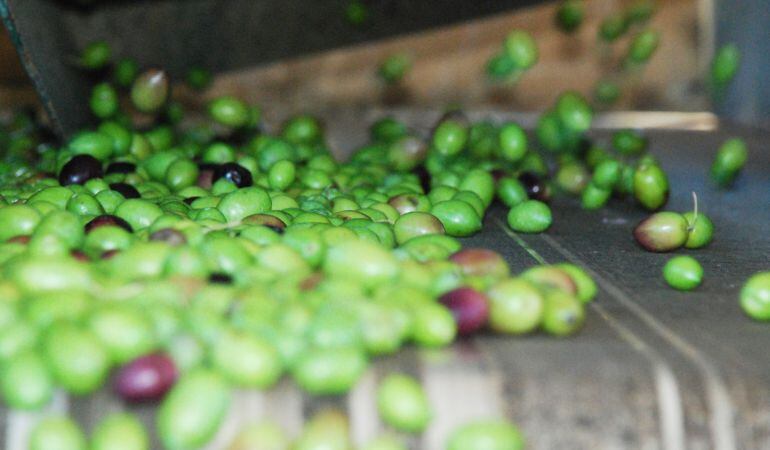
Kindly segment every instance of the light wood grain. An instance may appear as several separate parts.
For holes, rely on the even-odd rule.
[[[660,10],[649,26],[663,32],[660,48],[648,66],[641,71],[622,75],[616,70],[628,45],[628,37],[611,46],[597,41],[596,32],[601,19],[626,3],[616,0],[595,0],[587,2],[586,21],[577,34],[565,35],[553,27],[554,5],[546,5],[461,25],[334,51],[227,74],[220,77],[208,94],[208,98],[225,93],[235,94],[261,105],[267,110],[320,112],[330,108],[373,105],[439,107],[455,104],[471,107],[496,107],[528,111],[541,110],[551,104],[560,92],[570,88],[589,95],[597,80],[608,77],[622,83],[624,95],[615,107],[619,109],[657,109],[690,111],[707,109],[707,103],[699,82],[698,38],[696,2],[692,0],[668,0],[660,3]],[[486,61],[499,49],[506,34],[516,27],[530,31],[537,40],[541,55],[540,62],[515,85],[491,83],[484,73]],[[407,52],[414,60],[413,70],[396,86],[388,87],[376,76],[376,69],[387,56],[399,52]],[[191,96],[182,92],[182,98],[192,100]]]

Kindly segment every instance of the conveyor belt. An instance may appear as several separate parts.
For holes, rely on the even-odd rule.
[[[466,246],[481,246],[500,250],[516,273],[543,260],[549,262],[570,261],[586,266],[595,276],[601,292],[589,307],[585,328],[575,337],[559,339],[539,334],[516,338],[487,335],[462,342],[442,351],[407,350],[396,357],[378,360],[351,394],[343,398],[319,399],[303,395],[287,381],[271,392],[237,395],[230,419],[211,448],[220,448],[242,423],[269,416],[293,431],[300,429],[303,418],[326,406],[336,406],[350,412],[354,437],[359,442],[385,429],[375,414],[374,394],[378,379],[393,370],[402,370],[421,377],[436,411],[436,419],[424,435],[411,441],[414,449],[440,449],[450,429],[474,417],[505,416],[521,425],[531,449],[768,449],[770,440],[770,325],[750,321],[740,310],[737,293],[745,280],[756,271],[770,270],[770,151],[767,132],[729,126],[715,131],[692,131],[710,126],[699,119],[668,124],[685,124],[689,130],[648,130],[652,150],[670,176],[672,193],[668,208],[679,211],[691,209],[691,190],[698,193],[700,210],[710,216],[716,225],[715,241],[706,249],[676,252],[695,255],[705,268],[705,282],[693,292],[682,293],[665,286],[660,268],[670,255],[648,253],[638,248],[631,235],[632,228],[646,213],[630,204],[614,201],[598,212],[582,211],[576,199],[558,198],[553,201],[554,226],[543,235],[515,235],[504,226],[505,209],[496,206],[489,212],[483,233],[466,240]],[[733,190],[718,191],[705,176],[718,145],[728,136],[743,136],[750,149],[749,165]],[[95,398],[69,400],[61,395],[52,409],[67,410],[87,424],[107,412],[124,406],[105,392]],[[332,141],[346,148],[362,141],[367,115],[349,113],[327,123]],[[25,432],[34,422],[34,414],[0,413],[0,440],[9,449],[22,448]],[[436,113],[402,113],[403,117],[426,128],[435,119]],[[149,425],[153,423],[151,407],[136,408]],[[596,132],[597,140],[607,139],[608,132]]]

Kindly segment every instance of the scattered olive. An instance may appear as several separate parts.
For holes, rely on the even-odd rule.
[[[689,256],[676,256],[667,261],[663,268],[663,272],[664,278],[669,285],[675,289],[688,291],[693,289],[701,283],[703,275],[703,269],[699,262],[694,258]]]
[[[677,249],[686,243],[688,236],[688,223],[684,216],[680,214],[672,212],[660,212],[652,215],[640,222],[634,229],[633,234],[637,242],[644,248],[649,251],[656,252],[665,252]]]

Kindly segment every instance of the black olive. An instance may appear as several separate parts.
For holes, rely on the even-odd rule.
[[[137,189],[133,186],[129,184],[125,183],[113,183],[109,185],[110,189],[118,192],[122,195],[127,199],[140,198],[140,194]]]
[[[423,165],[420,165],[415,168],[414,173],[419,177],[420,183],[422,187],[425,192],[430,192],[430,183],[431,177],[428,171]]]
[[[214,171],[219,167],[219,164],[211,163],[200,163],[199,162],[198,167],[200,171],[205,171],[209,170],[213,172]]]
[[[209,282],[213,283],[222,284],[231,284],[233,280],[231,276],[227,274],[221,273],[212,273],[209,277]]]
[[[107,174],[111,174],[115,173],[124,174],[135,172],[136,168],[135,164],[128,162],[113,162],[108,165],[106,171]]]
[[[548,186],[541,177],[531,172],[522,172],[518,177],[518,179],[522,184],[526,191],[529,198],[544,202],[548,202],[550,199],[550,190]]]
[[[66,163],[62,168],[59,175],[59,181],[62,186],[74,184],[83,184],[87,181],[94,178],[101,178],[103,175],[102,166],[99,160],[90,155],[85,154],[81,154],[75,156]]]
[[[215,182],[221,178],[225,178],[240,188],[251,186],[253,182],[251,174],[246,168],[236,163],[224,163],[215,169],[213,177],[213,182]]]
[[[96,217],[90,221],[85,225],[85,232],[88,233],[94,229],[103,226],[117,226],[122,228],[129,232],[133,231],[131,226],[128,222],[121,218],[113,215],[109,215],[105,214]]]

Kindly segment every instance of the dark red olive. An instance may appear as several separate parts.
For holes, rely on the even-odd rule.
[[[210,189],[213,183],[214,179],[214,172],[218,169],[218,165],[209,163],[200,163],[199,166],[199,173],[196,184],[200,187],[206,189]]]
[[[100,258],[103,260],[108,260],[112,258],[120,252],[120,250],[116,249],[112,249],[106,251],[101,254]]]
[[[451,255],[449,259],[458,265],[465,276],[492,276],[498,278],[506,277],[509,273],[509,269],[508,265],[502,257],[496,252],[491,250],[480,248],[465,248]]]
[[[127,199],[140,198],[140,194],[137,189],[133,186],[129,184],[125,183],[113,183],[109,185],[110,189],[116,191],[122,195]]]
[[[163,353],[155,353],[140,357],[128,363],[119,369],[113,381],[113,390],[124,400],[130,402],[141,402],[160,400],[176,381],[178,374],[174,361],[167,355]]]
[[[156,231],[150,234],[149,240],[154,241],[160,241],[165,242],[172,246],[177,246],[185,244],[187,241],[185,235],[179,231],[172,228],[165,228]]]
[[[128,222],[121,218],[113,215],[108,215],[104,214],[96,217],[90,221],[85,225],[85,232],[88,233],[94,229],[103,226],[117,226],[122,228],[129,232],[133,231],[131,226]]]
[[[539,176],[531,172],[522,172],[518,177],[518,179],[522,184],[526,191],[529,198],[547,203],[550,199],[550,189],[543,179]]]
[[[253,182],[251,174],[246,168],[236,163],[225,163],[216,168],[213,175],[212,181],[215,182],[221,178],[225,178],[240,188],[251,186]]]
[[[62,168],[59,174],[59,181],[62,186],[74,184],[83,184],[87,181],[94,178],[101,178],[103,174],[101,162],[92,156],[85,154],[79,154],[70,159]]]
[[[486,325],[489,317],[489,301],[486,295],[474,289],[467,287],[461,287],[446,293],[440,297],[440,302],[451,311],[456,322],[459,335],[466,336],[479,330]]]
[[[227,274],[223,273],[212,273],[209,277],[209,282],[216,284],[232,284],[233,280],[231,276]]]
[[[84,262],[88,262],[91,260],[90,259],[86,254],[79,250],[72,250],[70,253],[72,257],[76,259],[77,260]]]
[[[27,244],[30,240],[30,236],[28,235],[18,235],[13,237],[12,237],[7,240],[8,243],[14,243]]]
[[[106,174],[115,174],[113,173],[122,174],[134,173],[136,169],[136,165],[132,163],[119,161],[120,162],[114,162],[109,164],[106,169]]]

